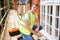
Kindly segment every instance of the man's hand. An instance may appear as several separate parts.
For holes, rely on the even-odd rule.
[[[36,27],[35,32],[39,32],[39,29],[37,28]]]
[[[36,35],[37,37],[41,37],[41,35],[39,31]]]

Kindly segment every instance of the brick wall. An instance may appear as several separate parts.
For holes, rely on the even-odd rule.
[[[32,0],[32,5],[37,4],[38,6],[37,11],[35,12],[37,12],[39,23],[40,21],[40,0]]]

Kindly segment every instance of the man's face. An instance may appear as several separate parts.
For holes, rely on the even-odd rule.
[[[33,12],[35,12],[37,10],[37,6],[34,6],[33,8]]]

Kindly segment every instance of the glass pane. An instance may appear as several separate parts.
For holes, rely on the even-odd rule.
[[[45,13],[44,15],[44,23],[45,21]]]
[[[44,31],[45,29],[45,23],[43,23]]]
[[[60,31],[60,22],[59,22],[58,26]],[[60,20],[59,20],[60,21]]]
[[[53,10],[53,6],[50,6],[50,14],[52,14]]]
[[[50,27],[50,33],[52,36],[52,27]]]
[[[49,25],[49,16],[47,14],[47,22]]]
[[[45,25],[42,21],[41,24],[43,27],[43,29],[45,29]]]
[[[42,7],[42,14],[43,12],[43,5]]]
[[[50,32],[49,29],[49,25],[47,25],[47,32],[49,33]]]
[[[44,22],[41,22],[41,26],[43,23]]]
[[[55,36],[58,37],[58,30],[55,30]]]
[[[43,21],[43,14],[41,14],[41,18]]]
[[[59,20],[57,17],[55,20],[55,27],[58,28]]]
[[[49,14],[49,6],[47,6],[47,14]]]
[[[44,7],[44,14],[45,12],[45,5]]]
[[[50,16],[50,25],[52,25],[52,16]]]
[[[59,40],[60,40],[60,31],[59,33]]]
[[[59,18],[59,22],[58,27],[60,31],[60,20]]]
[[[59,16],[59,6],[56,6],[56,16]]]

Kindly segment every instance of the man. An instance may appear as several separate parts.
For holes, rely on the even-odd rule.
[[[23,18],[25,19],[23,20],[24,22],[21,21],[21,25],[23,26],[20,26],[20,31],[22,34],[23,39],[21,40],[33,40],[32,35],[33,34],[34,34],[38,37],[40,37],[41,36],[39,32],[39,28],[41,31],[42,27],[39,27],[38,21],[37,18],[38,18],[36,12],[35,12],[37,8],[37,6],[35,5],[33,5],[30,11],[26,12],[26,15],[25,13]],[[32,34],[31,35],[31,33],[32,33]]]

